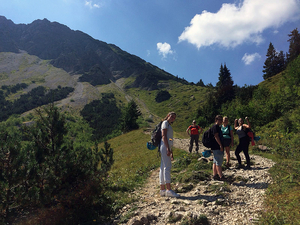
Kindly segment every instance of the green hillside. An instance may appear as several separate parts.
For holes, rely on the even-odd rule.
[[[74,31],[63,25],[45,20],[37,20],[31,24],[16,25],[0,16],[0,28],[3,38],[0,47],[6,51],[0,54],[0,224],[65,224],[84,224],[105,223],[114,217],[119,210],[129,203],[137,200],[132,192],[143,184],[152,170],[158,168],[160,160],[155,151],[146,150],[146,142],[150,140],[150,130],[172,110],[178,114],[173,126],[174,136],[180,138],[188,138],[185,131],[194,118],[202,127],[207,127],[214,122],[214,117],[218,114],[228,116],[231,126],[235,119],[249,117],[254,132],[261,138],[256,146],[250,148],[251,153],[262,155],[275,161],[275,166],[270,170],[273,180],[266,193],[265,210],[261,214],[260,224],[300,224],[300,123],[298,117],[300,113],[300,64],[299,47],[290,49],[280,73],[267,73],[266,80],[257,85],[240,87],[236,86],[226,65],[221,65],[217,87],[193,84],[166,72],[136,56],[129,54],[116,46],[96,40],[79,31]],[[205,177],[210,177],[211,165],[203,167],[196,156],[190,155],[180,149],[174,149],[175,157],[179,166],[180,176],[192,179],[193,171],[201,169]],[[273,62],[266,66],[268,70],[278,66],[276,53]],[[186,168],[186,162],[194,164]]]
[[[0,75],[1,85],[15,85],[21,83],[26,83],[28,87],[15,93],[11,93],[6,96],[6,100],[12,101],[18,98],[22,94],[28,94],[34,87],[43,86],[47,89],[54,89],[60,86],[63,87],[67,86],[76,89],[66,98],[56,103],[65,110],[70,110],[74,113],[79,114],[79,111],[83,109],[84,105],[94,100],[101,99],[101,93],[113,93],[120,108],[125,105],[132,99],[137,103],[142,113],[142,117],[146,121],[152,120],[155,123],[163,118],[170,111],[175,111],[178,115],[177,121],[174,125],[175,129],[179,132],[184,130],[194,118],[197,108],[204,102],[208,88],[192,85],[172,80],[163,80],[158,82],[159,90],[146,90],[138,88],[127,88],[134,82],[135,78],[131,77],[125,78],[121,78],[115,82],[104,85],[93,86],[86,82],[79,82],[78,78],[80,74],[71,75],[60,69],[54,67],[48,61],[42,60],[35,56],[28,55],[27,53],[0,53],[0,67],[1,65]],[[163,90],[168,91],[170,95],[170,99],[158,103],[155,99],[159,91]],[[154,125],[150,122],[150,126]]]
[[[91,129],[83,118],[77,117],[84,106],[94,100],[101,99],[104,93],[113,93],[115,104],[123,110],[130,100],[134,100],[142,113],[138,121],[140,129],[123,134],[113,138],[108,141],[114,153],[114,162],[109,172],[110,179],[101,188],[101,195],[109,194],[112,198],[104,200],[112,210],[104,209],[104,213],[114,213],[125,204],[134,200],[129,194],[133,188],[142,184],[151,170],[158,167],[159,161],[155,151],[149,152],[145,146],[150,137],[149,130],[170,111],[175,111],[178,117],[173,125],[176,137],[186,137],[185,130],[192,120],[199,117],[199,108],[210,104],[209,99],[215,99],[216,89],[209,87],[202,87],[190,84],[186,84],[172,80],[162,80],[158,82],[159,90],[147,90],[136,88],[129,88],[129,84],[135,81],[133,77],[122,78],[115,82],[105,85],[93,86],[85,82],[77,82],[78,75],[69,75],[45,62],[24,53],[17,56],[10,53],[1,53],[2,62],[6,56],[13,57],[14,67],[1,72],[1,81],[7,85],[16,85],[15,78],[11,84],[9,79],[20,73],[18,82],[28,84],[28,87],[6,96],[7,102],[17,99],[19,95],[30,92],[35,86],[41,85],[49,89],[53,88],[53,84],[64,87],[66,86],[66,80],[60,73],[72,80],[68,84],[76,89],[68,97],[55,103],[62,112],[71,112],[72,116],[67,116],[67,120],[75,124],[67,127],[71,132],[69,140],[75,140],[73,144],[66,140],[65,146],[75,145],[71,148],[80,149],[83,144],[79,140],[84,140],[85,149],[94,144],[90,139]],[[298,191],[300,184],[300,151],[299,147],[300,141],[298,116],[300,112],[299,104],[300,100],[300,57],[289,64],[286,70],[266,80],[254,88],[248,87],[253,96],[246,101],[237,95],[229,102],[219,105],[216,113],[229,116],[231,123],[236,118],[248,116],[257,135],[262,136],[258,144],[268,146],[267,151],[262,152],[259,148],[251,148],[252,153],[259,154],[274,160],[278,163],[270,171],[275,182],[269,187],[266,198],[266,210],[261,219],[261,224],[296,224],[295,221],[300,221],[299,208],[300,196]],[[25,117],[14,116],[6,123],[1,123],[1,134],[8,132],[20,132],[14,129],[5,131],[8,127],[22,126],[20,121],[35,120],[35,114]],[[28,137],[24,138],[27,147],[35,143],[28,141]],[[93,207],[97,206],[103,200],[96,198]],[[178,158],[183,152],[176,148],[175,153]],[[38,75],[42,69],[45,75],[40,80]],[[159,97],[161,93],[168,98],[162,101]],[[84,126],[84,135],[80,134]],[[22,140],[18,140],[21,146]],[[8,154],[2,151],[3,155]],[[16,117],[18,122],[14,121]],[[210,123],[214,121],[206,121]]]

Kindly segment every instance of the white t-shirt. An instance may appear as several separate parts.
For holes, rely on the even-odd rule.
[[[161,130],[166,129],[167,129],[167,134],[168,142],[170,149],[173,145],[173,130],[171,126],[166,119],[165,121],[163,121],[161,128]]]

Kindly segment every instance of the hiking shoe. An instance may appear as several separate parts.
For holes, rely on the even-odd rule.
[[[224,175],[218,180],[223,181],[227,181],[227,178],[224,177]]]
[[[239,163],[236,167],[236,169],[240,169],[244,167],[240,164]]]
[[[244,170],[251,170],[252,169],[251,166],[246,165],[248,166],[244,167]]]
[[[213,176],[213,180],[217,180],[218,182],[220,179],[220,178],[218,174],[217,174]]]
[[[228,163],[230,162],[226,163],[226,168],[229,169],[230,167],[230,163]]]
[[[172,190],[167,190],[165,194],[166,197],[180,197],[180,195],[176,193]]]
[[[166,190],[160,190],[160,196],[163,196],[161,197],[166,196]]]

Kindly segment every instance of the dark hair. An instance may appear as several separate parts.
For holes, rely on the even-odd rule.
[[[219,118],[223,120],[223,117],[221,115],[217,115],[215,118],[215,120],[216,122]]]

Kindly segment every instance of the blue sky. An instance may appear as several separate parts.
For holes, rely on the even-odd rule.
[[[218,80],[220,66],[226,64],[231,73],[234,83],[240,86],[246,85],[255,85],[263,81],[262,72],[268,47],[271,41],[277,50],[287,52],[289,47],[288,36],[292,30],[296,28],[300,31],[300,0],[54,0],[48,1],[44,0],[0,0],[0,14],[11,20],[16,24],[27,24],[39,19],[47,18],[51,22],[58,22],[67,26],[74,30],[79,30],[84,32],[96,39],[116,45],[127,52],[138,56],[145,60],[174,75],[195,83],[202,79],[205,84],[211,83],[215,85]]]

